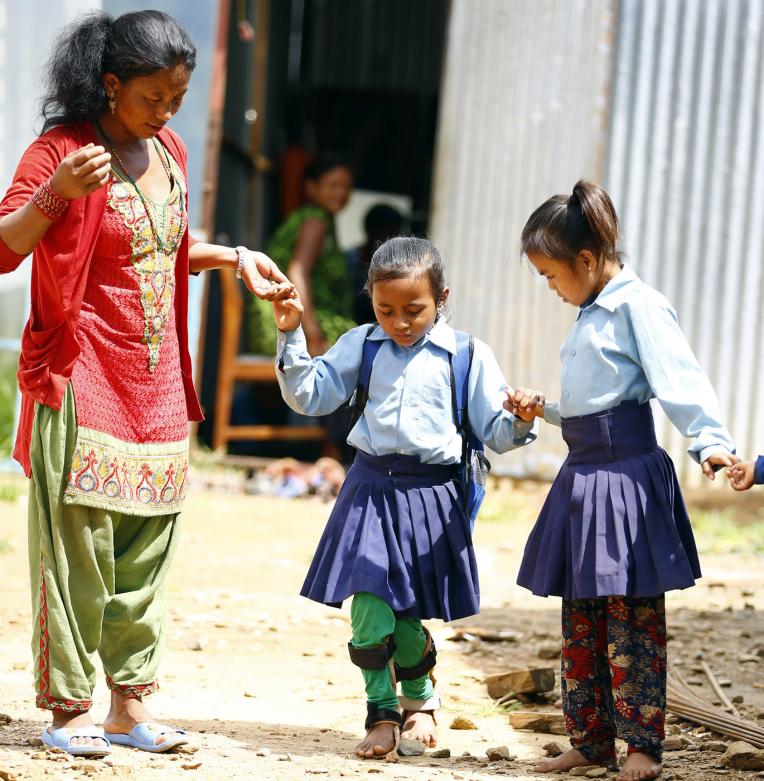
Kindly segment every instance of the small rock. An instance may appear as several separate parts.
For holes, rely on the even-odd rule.
[[[737,704],[742,704],[744,701],[744,696],[740,694],[736,695],[731,698],[732,703]]]
[[[671,736],[664,739],[663,744],[663,751],[675,751],[684,750],[685,744],[681,737],[675,736]]]
[[[31,746],[38,747],[43,745],[42,740],[38,737],[31,737],[27,738],[27,744]]]
[[[750,770],[764,770],[764,750],[760,750],[743,741],[736,741],[728,746],[727,750],[721,759],[722,764],[733,769]]]
[[[599,778],[607,776],[608,769],[604,767],[596,767],[598,768],[589,769],[585,775],[589,778]]]
[[[557,742],[550,742],[543,745],[543,749],[548,757],[555,757],[559,756],[564,753],[565,749]]]
[[[425,746],[422,741],[405,738],[401,738],[398,749],[398,753],[402,756],[422,756],[425,752]]]
[[[510,761],[516,759],[516,756],[511,755],[507,746],[500,746],[498,747],[493,747],[486,750],[486,755],[489,760],[494,761],[504,760],[505,761]]]
[[[753,663],[758,664],[761,660],[760,656],[753,654],[743,654],[737,659],[741,663]]]
[[[478,728],[474,722],[467,718],[463,716],[459,715],[454,718],[450,725],[450,728],[456,730],[477,730]]]
[[[202,638],[195,638],[187,642],[186,647],[187,649],[196,652],[203,651],[206,645],[206,641]]]
[[[392,751],[385,755],[384,761],[387,763],[398,763],[400,756],[397,751]]]
[[[581,767],[574,767],[569,771],[569,775],[575,777],[585,777],[591,768],[588,766]]]
[[[0,713],[0,726],[5,726],[9,724],[15,720],[9,715],[4,713]]]
[[[538,646],[536,653],[537,656],[542,659],[559,659],[561,652],[560,644],[554,642],[552,643],[543,643]]]
[[[455,757],[455,761],[460,762],[471,762],[478,761],[478,758],[473,755],[468,751],[464,751],[460,756]]]
[[[196,763],[187,763],[181,764],[181,768],[185,770],[194,770],[199,768],[202,766],[202,762],[198,762]]]
[[[727,749],[729,745],[721,741],[709,741],[702,746],[706,751],[720,753],[724,753]]]
[[[179,747],[176,750],[178,754],[193,755],[199,750],[199,746],[186,744]]]
[[[287,754],[280,755],[276,757],[277,761],[286,761],[291,762],[293,759],[291,754],[289,753],[285,753]]]
[[[256,756],[265,757],[266,757],[270,756],[271,752],[270,748],[264,747],[262,748],[261,748],[256,752]]]
[[[27,662],[25,661],[17,661],[13,663],[12,667],[14,671],[18,671],[25,670],[27,667]]]
[[[17,781],[18,776],[10,770],[5,768],[0,767],[0,779],[3,781]]]
[[[448,758],[451,756],[451,752],[449,748],[441,748],[443,749],[438,749],[434,751],[430,754],[431,757],[437,759],[444,758]]]
[[[91,763],[87,764],[79,765],[78,764],[77,769],[86,774],[91,775],[97,773],[99,770],[98,766]]]
[[[257,696],[255,693],[247,691],[244,692],[244,697],[247,698],[256,698]]]

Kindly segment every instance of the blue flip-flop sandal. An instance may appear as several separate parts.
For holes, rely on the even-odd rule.
[[[105,736],[112,743],[126,746],[153,753],[162,753],[187,743],[186,731],[171,728],[164,725],[152,722],[143,722],[136,725],[128,734],[105,732]],[[166,733],[176,733],[176,737],[160,743],[156,743],[157,738]]]
[[[42,743],[51,748],[55,747],[61,749],[74,756],[90,756],[94,757],[105,756],[111,753],[111,745],[102,728],[94,725],[75,728],[62,727],[51,731],[44,729],[41,736]],[[106,741],[106,746],[91,746],[71,745],[71,740],[78,737],[100,739]]]

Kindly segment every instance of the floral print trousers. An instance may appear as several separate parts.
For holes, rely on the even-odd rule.
[[[661,761],[666,699],[666,642],[665,599],[661,597],[637,598],[614,596],[581,600],[562,600],[562,663],[561,685],[565,722],[571,745],[593,763],[611,765],[616,759],[615,738],[619,737],[627,743],[629,753],[643,752]]]

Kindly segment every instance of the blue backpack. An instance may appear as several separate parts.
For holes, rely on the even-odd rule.
[[[472,529],[486,492],[486,486],[490,463],[485,455],[483,443],[475,435],[470,425],[468,414],[469,376],[474,350],[474,339],[470,334],[455,330],[457,348],[456,355],[449,355],[452,402],[454,421],[463,443],[460,475],[466,512]],[[383,341],[368,339],[377,324],[373,324],[369,326],[363,348],[362,357],[356,389],[348,404],[350,411],[351,430],[362,414],[368,400],[370,378],[373,362]]]

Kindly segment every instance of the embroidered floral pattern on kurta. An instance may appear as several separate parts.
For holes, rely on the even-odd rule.
[[[179,240],[185,230],[185,186],[179,167],[171,162],[174,183],[167,201],[148,204],[162,241],[156,242],[143,202],[133,186],[114,173],[108,186],[106,206],[90,269],[76,336],[82,351],[73,371],[71,384],[76,406],[77,434],[64,501],[145,517],[180,512],[186,494],[188,467],[188,413],[182,377],[175,308],[175,262]]]
[[[112,184],[107,204],[116,212],[120,213],[133,234],[131,260],[139,278],[140,295],[145,319],[144,340],[149,352],[149,371],[153,372],[159,362],[160,348],[166,333],[166,326],[173,302],[175,255],[158,250],[152,226],[143,201],[133,187],[127,182],[120,180]],[[177,245],[185,228],[182,205],[184,197],[182,186],[174,188],[166,204],[158,205],[147,202],[153,210],[153,222],[165,246],[173,247]],[[182,181],[176,166],[175,174],[178,184]]]
[[[80,503],[89,498],[95,498],[99,506],[132,514],[155,514],[160,507],[167,514],[179,511],[186,496],[188,468],[188,440],[166,445],[129,447],[129,443],[124,443],[100,432],[79,428],[72,460],[66,501]]]

